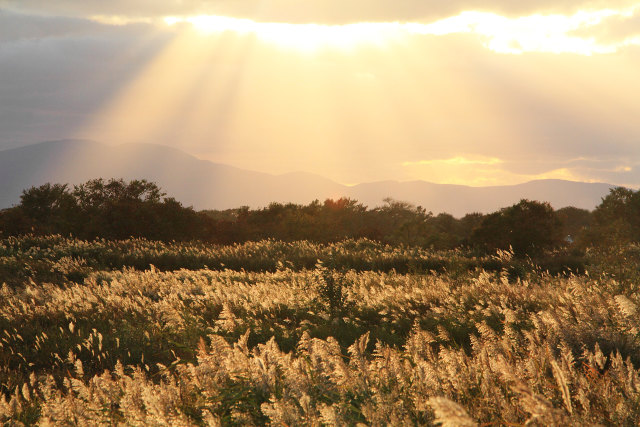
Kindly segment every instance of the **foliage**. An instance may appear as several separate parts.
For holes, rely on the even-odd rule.
[[[326,266],[321,262],[316,263],[316,276],[315,291],[318,295],[317,300],[320,304],[321,308],[333,319],[346,315],[348,310],[353,307],[353,301],[350,301],[349,294],[349,283],[346,278],[345,274],[335,269]],[[331,259],[329,265],[334,264],[333,259]]]
[[[619,187],[611,190],[609,194],[603,199],[601,204],[596,208],[593,214],[593,226],[588,232],[586,240],[589,243],[603,246],[622,245],[632,242],[640,242],[640,191],[635,191],[625,188]]]
[[[556,215],[562,227],[562,235],[569,239],[569,241],[574,241],[581,238],[592,225],[592,215],[590,211],[573,207],[564,207],[556,211]]]
[[[355,200],[346,198],[312,202],[307,205],[272,203],[261,209],[240,208],[221,211],[195,211],[166,196],[156,184],[143,180],[129,181],[96,179],[74,187],[58,184],[47,184],[25,190],[18,206],[0,211],[0,236],[61,234],[86,239],[102,238],[119,240],[139,237],[167,242],[195,240],[224,245],[271,239],[286,242],[305,241],[327,244],[348,240],[368,239],[395,246],[399,245],[442,250],[471,248],[483,255],[512,248],[517,257],[532,256],[537,257],[549,249],[566,248],[578,256],[589,246],[608,246],[640,241],[640,195],[632,190],[618,188],[611,191],[594,213],[573,207],[567,207],[554,211],[548,203],[526,200],[489,214],[473,213],[457,219],[446,213],[435,215],[420,206],[387,198],[382,206],[370,209]]]
[[[512,248],[516,255],[521,256],[540,253],[544,250],[560,246],[563,240],[561,223],[549,204],[522,199],[519,203],[489,215],[484,218],[480,226],[473,231],[472,241],[488,250],[505,249]]]
[[[270,240],[223,246],[214,246],[199,242],[173,242],[167,243],[142,239],[112,240],[98,239],[89,241],[56,235],[50,236],[24,235],[0,240],[0,283],[4,282],[11,286],[20,286],[30,281],[62,283],[65,279],[80,282],[90,272],[128,268],[146,270],[151,265],[160,270],[198,269],[205,268],[268,272],[277,271],[283,263],[292,270],[313,269],[319,260],[332,270],[340,272],[351,270],[408,273],[447,273],[453,276],[480,269],[495,272],[517,268],[526,273],[540,267],[553,273],[580,272],[588,260],[581,257],[573,258],[565,253],[558,251],[541,256],[534,260],[514,260],[487,255],[479,256],[472,251],[437,251],[415,247],[392,246],[365,239],[343,241],[330,244],[318,244],[305,241],[285,242]]]
[[[206,228],[204,218],[190,208],[185,208],[173,198],[164,198],[165,195],[156,184],[143,180],[132,181],[95,179],[74,187],[71,191],[66,185],[56,184],[47,184],[25,190],[21,196],[21,203],[16,207],[3,211],[0,217],[0,228],[6,235],[18,235],[28,233],[34,233],[43,235],[57,233],[85,238],[125,239],[131,237],[143,237],[159,240],[192,240]]]

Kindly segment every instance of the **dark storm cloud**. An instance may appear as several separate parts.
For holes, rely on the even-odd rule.
[[[510,15],[520,15],[536,13],[572,13],[582,8],[613,8],[625,6],[634,3],[628,0],[453,0],[446,1],[438,0],[108,0],[0,0],[0,6],[30,12],[72,16],[115,15],[131,17],[156,17],[160,16],[208,14],[225,15],[265,21],[336,24],[367,21],[410,21],[431,20],[458,14],[465,10],[475,10],[488,11]]]

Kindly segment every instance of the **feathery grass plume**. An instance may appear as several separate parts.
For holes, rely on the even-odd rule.
[[[554,378],[555,378],[562,393],[562,397],[567,410],[571,415],[573,412],[573,408],[569,388],[569,384],[567,380],[566,376],[562,369],[555,360],[551,360],[551,365]]]
[[[471,418],[463,407],[449,399],[442,397],[433,397],[428,399],[428,403],[432,408],[435,414],[435,423],[445,427],[476,427],[478,424]]]
[[[623,295],[615,295],[614,299],[620,310],[625,316],[632,317],[636,315],[637,311],[637,307],[630,299]]]

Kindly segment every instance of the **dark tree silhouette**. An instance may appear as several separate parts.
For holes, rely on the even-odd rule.
[[[0,218],[0,227],[6,235],[19,234],[31,232],[37,234],[71,234],[81,238],[91,239],[98,237],[112,239],[125,239],[131,237],[141,237],[164,240],[188,240],[200,237],[201,233],[209,228],[203,225],[208,219],[203,215],[199,215],[190,208],[185,208],[173,198],[164,198],[164,194],[156,184],[143,180],[135,180],[131,181],[94,179],[77,186],[71,191],[63,184],[46,184],[23,191],[20,204],[13,208],[2,211]]]
[[[596,235],[589,228],[591,213],[580,209],[565,208],[555,213],[549,204],[526,200],[488,215],[474,213],[459,219],[445,213],[434,215],[423,207],[387,198],[384,205],[371,209],[350,198],[316,200],[307,205],[273,203],[262,209],[239,208],[222,211],[207,211],[197,212],[165,194],[155,183],[144,180],[94,179],[69,189],[67,185],[47,184],[25,190],[18,206],[0,211],[0,232],[6,235],[30,233],[41,234],[70,234],[85,239],[101,238],[114,239],[141,237],[157,240],[197,240],[226,244],[271,238],[284,241],[307,240],[320,243],[329,243],[347,239],[367,238],[394,245],[430,247],[437,250],[461,247],[474,247],[489,251],[512,247],[517,255],[535,254],[559,246],[567,235]],[[640,195],[630,190],[617,189],[604,199],[593,216],[598,236],[613,235],[612,229],[634,241],[640,241]]]
[[[540,202],[523,199],[517,204],[486,216],[479,227],[475,230],[472,236],[472,242],[490,251],[498,249],[507,249],[511,247],[517,256],[536,254],[546,249],[559,246],[563,240],[561,224],[549,203]]]
[[[635,191],[621,187],[610,189],[610,194],[603,198],[601,204],[597,206],[593,214],[593,224],[588,234],[587,240],[592,244],[601,245],[614,245],[640,241],[640,191]]]

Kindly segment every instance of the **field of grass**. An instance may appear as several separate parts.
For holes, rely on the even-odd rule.
[[[542,268],[530,260],[516,260],[508,253],[482,257],[460,251],[442,252],[384,246],[365,240],[329,245],[268,241],[225,247],[190,244],[164,244],[141,240],[85,242],[64,237],[26,237],[0,240],[0,344],[0,422],[9,424],[238,425],[525,425],[636,425],[640,419],[640,339],[638,247],[626,247],[617,252],[588,252],[578,260],[556,253],[542,260]]]

